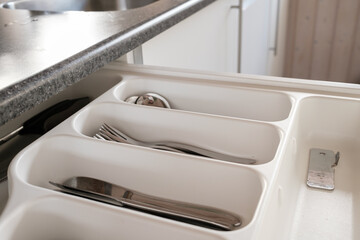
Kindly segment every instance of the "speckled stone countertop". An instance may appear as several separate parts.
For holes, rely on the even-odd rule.
[[[95,12],[71,12],[55,13],[20,10],[13,10],[0,8],[0,126],[46,100],[92,73],[108,63],[115,60],[170,27],[208,5],[216,0],[161,0],[144,7],[123,11]]]

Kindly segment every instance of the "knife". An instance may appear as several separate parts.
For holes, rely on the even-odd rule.
[[[241,219],[236,215],[226,211],[211,207],[161,198],[145,194],[125,188],[121,186],[117,185],[97,179],[88,177],[72,177],[62,184],[56,183],[50,181],[49,183],[61,189],[61,191],[86,198],[136,210],[164,217],[210,228],[218,230],[235,230],[241,226]]]

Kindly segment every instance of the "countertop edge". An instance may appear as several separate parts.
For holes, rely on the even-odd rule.
[[[128,31],[119,33],[97,44],[62,61],[57,64],[6,88],[0,91],[0,126],[17,117],[41,103],[47,100],[52,96],[64,90],[102,67],[106,64],[115,60],[139,46],[143,43],[207,6],[216,0],[197,0],[186,2],[156,17],[145,22],[133,29],[128,29]]]

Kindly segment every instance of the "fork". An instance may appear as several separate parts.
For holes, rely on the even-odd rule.
[[[211,158],[237,163],[246,164],[255,164],[257,160],[227,155],[198,147],[181,143],[171,142],[152,142],[152,143],[136,140],[130,137],[114,127],[105,123],[99,128],[99,132],[94,135],[94,138],[122,143],[142,146],[160,150],[170,151],[179,153],[188,154]]]
[[[159,150],[163,150],[176,152],[181,153],[185,153],[186,150],[181,150],[173,147],[160,144],[153,144],[147,143],[130,138],[130,137],[123,133],[119,130],[105,123],[100,127],[100,128],[98,133],[94,135],[95,138],[105,140],[123,143],[127,144],[138,145],[140,146],[154,148]],[[195,154],[197,153],[192,153]]]

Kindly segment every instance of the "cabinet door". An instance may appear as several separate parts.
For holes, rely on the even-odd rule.
[[[268,75],[277,76],[283,76],[284,74],[285,57],[286,37],[287,22],[288,16],[289,0],[271,0],[271,10],[270,35],[269,33],[270,38],[269,43],[270,41],[268,61]]]
[[[243,0],[242,9],[242,21],[241,44],[241,66],[240,71],[243,73],[252,74],[269,75],[282,76],[283,74],[285,51],[287,16],[288,2],[291,0]]]
[[[218,0],[203,9],[147,42],[142,46],[143,56],[143,63],[147,65],[152,65],[211,71],[224,72],[237,72],[238,66],[238,35],[239,11],[235,8],[230,7],[234,5],[238,5],[239,0]]]
[[[267,63],[269,48],[270,7],[270,0],[243,0],[242,9],[242,21],[241,44],[241,67],[240,69],[241,73],[267,75]]]

